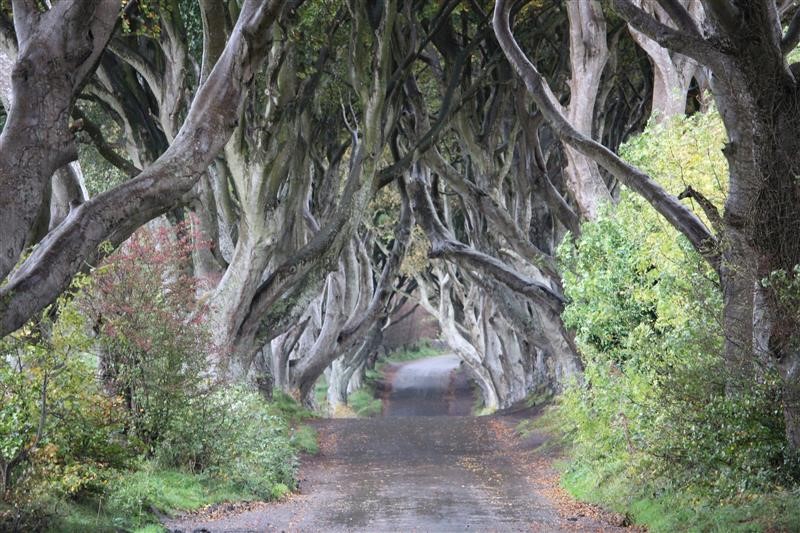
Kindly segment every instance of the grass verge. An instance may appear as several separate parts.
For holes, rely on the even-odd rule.
[[[647,480],[632,479],[626,464],[609,462],[600,468],[583,463],[576,457],[558,416],[557,409],[551,406],[538,417],[520,422],[515,430],[524,436],[533,431],[543,432],[551,437],[545,445],[547,449],[558,448],[564,450],[564,459],[555,465],[561,473],[561,486],[578,500],[598,505],[629,517],[633,523],[644,526],[652,533],[692,532],[747,533],[789,531],[800,531],[800,489],[759,493],[745,490],[734,498],[721,499],[686,487],[676,487],[668,491],[654,492]]]
[[[132,531],[138,533],[150,533],[166,531],[160,523],[161,519],[223,502],[243,502],[268,499],[281,499],[291,492],[290,486],[279,482],[273,483],[267,493],[255,494],[221,475],[188,473],[180,470],[159,468],[154,462],[144,462],[131,471],[121,472],[111,480],[103,494],[84,497],[77,500],[48,499],[40,503],[41,515],[49,517],[45,530],[60,533],[80,531],[95,532]],[[270,413],[287,420],[289,445],[298,452],[316,454],[319,450],[316,430],[302,422],[315,416],[284,393],[277,393],[267,408]]]
[[[212,504],[230,501],[251,501],[256,499],[255,495],[244,492],[219,479],[172,470],[160,470],[147,463],[140,470],[120,476],[103,496],[79,501],[61,501],[52,503],[54,514],[57,518],[50,526],[48,530],[56,533],[82,531],[100,532],[120,530],[142,532],[166,531],[159,523],[159,516],[172,516],[180,512],[193,510]]]
[[[370,417],[379,415],[382,411],[383,403],[381,399],[375,398],[375,393],[373,388],[367,386],[357,390],[348,397],[348,404],[358,417]]]

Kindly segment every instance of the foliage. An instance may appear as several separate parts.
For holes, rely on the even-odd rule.
[[[209,399],[213,406],[202,411],[188,411],[181,425],[173,425],[158,449],[155,460],[141,462],[130,470],[118,470],[109,481],[107,490],[99,498],[63,503],[59,518],[52,524],[55,530],[113,530],[143,527],[158,520],[154,513],[169,515],[225,501],[244,501],[282,498],[295,487],[296,449],[313,453],[316,442],[313,431],[302,429],[291,433],[285,421],[276,415],[255,391],[242,388],[218,389]],[[204,470],[192,470],[185,465],[196,466],[202,462]]]
[[[91,284],[79,299],[82,309],[95,320],[102,374],[108,389],[123,397],[130,416],[128,434],[144,445],[145,456],[153,459],[161,468],[178,468],[184,471],[212,475],[244,491],[265,498],[270,497],[277,486],[293,487],[296,462],[285,421],[266,406],[257,393],[242,388],[218,386],[207,373],[209,356],[215,353],[205,321],[205,309],[197,304],[196,294],[202,282],[191,274],[191,257],[199,239],[191,233],[187,224],[179,224],[174,227],[140,231],[94,271]]]
[[[80,165],[86,188],[90,198],[95,196],[122,183],[127,177],[121,170],[111,164],[100,154],[85,130],[80,130],[77,134]],[[123,130],[116,122],[107,119],[99,105],[91,101],[81,102],[81,110],[88,120],[96,124],[104,138],[113,146],[124,145]]]
[[[220,388],[207,397],[193,400],[181,415],[172,420],[155,455],[157,463],[166,468],[177,467],[190,472],[205,472],[262,498],[269,498],[273,487],[279,483],[293,488],[296,460],[285,419],[270,413],[269,409],[257,393],[240,387]]]
[[[728,172],[727,161],[722,153],[722,149],[727,139],[723,123],[716,109],[713,108],[704,113],[697,113],[689,117],[675,117],[668,121],[661,123],[651,122],[642,134],[630,139],[620,149],[621,156],[630,163],[640,168],[652,176],[672,194],[678,195],[688,184],[704,195],[721,210],[727,192],[726,188]],[[690,205],[697,215],[705,219],[705,215],[692,200]]]
[[[365,225],[374,232],[380,245],[386,250],[390,249],[393,244],[395,227],[400,216],[401,200],[399,192],[393,188],[386,187],[380,190],[370,202],[369,211],[372,215],[372,220],[365,221]],[[430,246],[426,235],[416,224],[412,229],[410,243],[401,263],[400,270],[401,274],[411,276],[425,269],[428,265],[428,250]]]
[[[291,429],[286,419],[299,420],[311,415],[291,401],[278,397],[274,404],[266,404],[256,391],[241,387],[222,387],[207,376],[208,355],[214,353],[201,307],[195,304],[199,280],[190,275],[189,262],[197,240],[183,224],[168,229],[140,231],[87,277],[78,279],[69,298],[65,297],[37,323],[25,327],[0,345],[0,464],[9,472],[3,497],[14,505],[0,512],[0,530],[7,518],[39,530],[44,520],[57,519],[51,527],[68,531],[90,523],[109,530],[141,526],[154,520],[153,511],[170,512],[230,499],[281,498],[295,487],[297,450],[315,452],[316,436],[310,428]],[[97,506],[94,523],[85,507]],[[59,313],[55,324],[47,319]]]
[[[722,500],[695,492],[677,490],[657,493],[642,491],[632,494],[630,481],[613,468],[600,469],[582,463],[569,469],[562,478],[562,484],[575,498],[599,504],[618,512],[627,514],[635,523],[646,525],[648,531],[669,533],[686,531],[727,533],[732,532],[797,531],[800,527],[800,509],[797,491],[779,490],[767,493],[750,493]]]
[[[433,357],[444,353],[442,350],[434,346],[430,340],[423,339],[416,344],[406,348],[395,350],[384,356],[380,357],[379,363],[396,363],[410,361],[428,357]]]
[[[96,343],[104,385],[113,394],[122,397],[129,416],[128,433],[141,441],[148,455],[153,455],[166,430],[211,393],[212,385],[206,374],[209,354],[214,352],[204,321],[204,308],[197,306],[195,297],[200,281],[191,274],[190,263],[196,240],[185,223],[172,228],[163,227],[156,230],[142,229],[94,270],[90,284],[79,297],[80,307],[93,323],[92,327],[98,331]]]
[[[669,226],[642,200],[624,190],[617,209],[606,208],[595,222],[585,224],[579,241],[562,245],[558,256],[564,267],[564,288],[570,301],[563,316],[566,324],[575,330],[586,368],[583,382],[572,385],[560,399],[559,413],[574,444],[575,459],[566,477],[593,474],[596,480],[624,487],[620,499],[691,492],[716,501],[791,483],[797,467],[786,452],[777,376],[767,368],[758,369],[760,379],[743,384],[722,360],[721,296],[715,274],[682,236]],[[716,177],[728,174],[720,149],[724,135],[717,113],[677,119],[665,126],[654,126],[622,148],[623,155],[655,176],[674,194],[689,184],[717,203],[725,194]]]
[[[130,454],[121,437],[125,416],[118,399],[104,395],[94,376],[94,366],[83,351],[87,346],[87,339],[78,326],[81,321],[76,309],[62,298],[58,305],[62,308],[60,320],[54,325],[44,319],[34,328],[29,326],[4,339],[0,345],[0,468],[3,472],[2,498],[24,506],[45,492],[66,496],[102,490],[111,469],[125,465]]]

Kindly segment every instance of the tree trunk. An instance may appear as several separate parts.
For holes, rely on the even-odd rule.
[[[651,109],[652,115],[659,121],[664,121],[674,116],[686,114],[686,98],[692,78],[699,67],[695,61],[681,54],[671,52],[633,27],[629,27],[631,35],[636,43],[647,53],[653,68],[653,93]],[[653,14],[657,20],[668,23],[670,18],[654,0],[639,0],[647,12]],[[699,0],[681,0],[681,4],[685,5],[696,21],[702,22],[702,9]]]
[[[589,137],[593,136],[592,130],[594,111],[602,74],[608,58],[608,52],[606,40],[606,26],[600,3],[596,0],[571,0],[566,3],[570,26],[570,65],[571,69],[570,90],[570,103],[566,110],[567,118],[577,131]],[[611,195],[600,173],[597,163],[566,143],[564,147],[568,163],[565,169],[566,181],[582,216],[588,219],[595,219],[601,203],[613,201]]]

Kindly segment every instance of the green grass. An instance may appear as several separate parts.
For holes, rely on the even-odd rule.
[[[122,475],[114,481],[104,497],[76,502],[60,502],[54,509],[56,517],[49,530],[55,533],[81,531],[109,531],[130,530],[142,533],[149,533],[165,531],[159,524],[157,514],[172,516],[180,512],[201,508],[207,505],[229,501],[248,501],[256,499],[254,495],[241,491],[226,483],[203,476],[172,470],[160,470],[146,464],[141,470]]]
[[[293,423],[315,417],[315,414],[300,404],[290,396],[282,391],[274,390],[272,401],[268,403],[268,408],[275,414],[284,418]]]
[[[300,451],[308,454],[315,455],[319,452],[317,433],[315,429],[306,425],[301,425],[293,430],[290,440],[291,443],[294,448]]]
[[[269,404],[269,408],[273,413],[282,417],[288,421],[290,428],[290,443],[298,451],[314,455],[319,452],[316,430],[309,426],[303,424],[300,422],[316,417],[315,414],[301,405],[290,396],[281,391],[275,391],[273,395],[273,399]]]
[[[224,482],[202,476],[171,470],[159,470],[146,468],[121,478],[108,495],[107,508],[112,515],[126,517],[136,526],[146,525],[152,518],[154,509],[163,514],[172,515],[181,511],[196,509],[208,505],[228,501],[247,501],[255,499],[254,495],[242,491]]]
[[[380,358],[380,362],[387,363],[394,363],[405,362],[428,357],[433,357],[445,353],[443,350],[433,347],[430,340],[422,340],[417,344],[406,349],[397,350],[390,353],[385,356]]]
[[[632,479],[628,474],[627,465],[622,462],[605,464],[600,467],[583,463],[575,456],[570,457],[570,443],[556,409],[549,408],[536,418],[520,421],[515,430],[524,436],[536,430],[552,436],[540,450],[544,452],[560,447],[567,450],[567,458],[555,465],[561,472],[561,484],[575,499],[599,505],[605,508],[628,516],[636,524],[644,525],[652,532],[730,532],[741,533],[769,531],[800,531],[800,490],[777,490],[770,494],[746,492],[733,499],[718,502],[712,495],[693,492],[690,487],[657,494],[648,486],[648,480]]]
[[[655,495],[648,495],[624,474],[625,465],[610,465],[602,472],[592,471],[588,466],[572,464],[566,468],[561,480],[564,488],[577,499],[601,505],[617,512],[626,513],[635,523],[646,525],[650,532],[727,532],[800,531],[800,492],[778,491],[770,494],[744,493],[733,499],[717,502],[710,495],[696,494],[687,489]]]
[[[348,399],[348,404],[359,417],[369,417],[381,414],[383,406],[382,400],[374,398],[374,393],[370,388],[366,387],[358,390],[351,394]]]

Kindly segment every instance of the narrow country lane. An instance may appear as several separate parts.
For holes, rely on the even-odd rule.
[[[518,420],[511,416],[469,417],[472,397],[468,382],[455,356],[440,356],[399,365],[389,372],[391,388],[386,397],[383,417],[366,419],[331,419],[317,422],[322,453],[303,462],[301,492],[283,503],[265,504],[244,512],[210,519],[188,517],[166,524],[173,531],[192,532],[287,531],[330,532],[339,531],[369,531],[373,532],[412,531],[448,532],[453,531],[613,531],[619,529],[590,517],[592,511],[582,506],[555,504],[563,499],[548,461],[535,451],[543,439],[518,440],[511,429]]]

